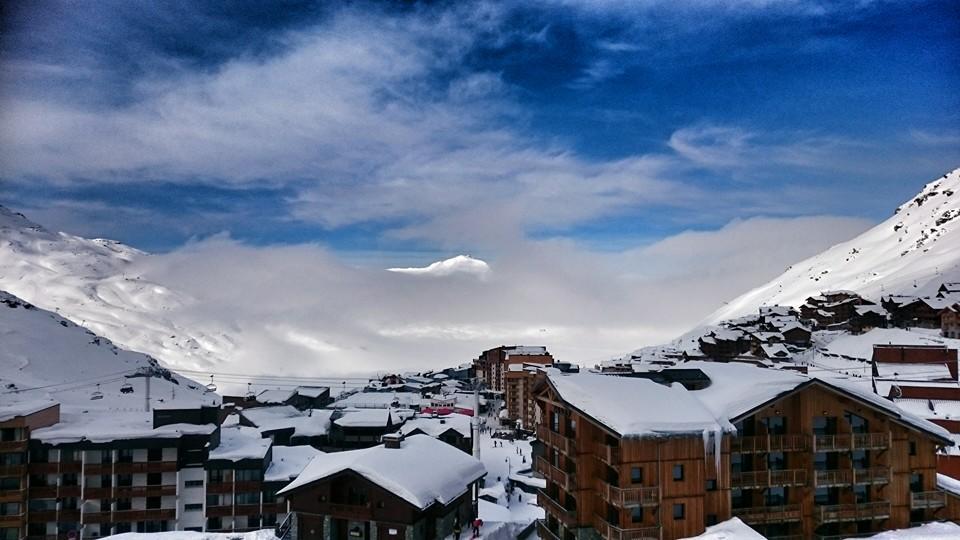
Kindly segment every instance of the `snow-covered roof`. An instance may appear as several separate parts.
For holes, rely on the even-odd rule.
[[[321,409],[316,409],[308,411],[301,411],[289,405],[279,405],[281,406],[260,407],[244,409],[240,414],[255,425],[262,432],[273,431],[286,428],[294,428],[293,436],[300,436],[309,437],[326,435],[329,431],[333,410]]]
[[[589,373],[564,374],[554,369],[547,369],[548,380],[563,400],[596,420],[623,437],[642,437],[669,434],[727,430],[733,430],[731,423],[720,420],[695,396],[680,385],[667,386],[645,379],[627,378]],[[663,410],[669,404],[669,410]]]
[[[685,540],[766,540],[766,538],[747,525],[738,518],[735,517],[706,528],[705,532],[697,536],[689,538]]]
[[[284,403],[294,395],[295,391],[290,389],[267,389],[259,393],[256,398],[260,403],[271,404],[279,404]]]
[[[382,445],[371,448],[327,454],[319,459],[313,459],[296,479],[278,493],[288,493],[296,489],[344,471],[352,471],[422,510],[437,502],[446,505],[465,493],[470,484],[487,474],[483,464],[475,458],[443,442],[425,435],[414,435],[404,440],[399,448],[387,448]]]
[[[790,358],[792,355],[785,345],[781,343],[771,343],[773,344],[763,343],[761,346],[765,356],[769,358],[774,358],[783,359]]]
[[[49,399],[31,399],[27,401],[7,403],[0,405],[0,422],[4,422],[15,418],[29,415],[49,408],[58,404],[57,402]]]
[[[263,439],[258,429],[237,425],[221,427],[220,444],[209,452],[209,460],[218,460],[239,461],[245,459],[263,459],[270,449],[272,443],[270,439]]]
[[[516,346],[505,349],[506,356],[517,355],[543,355],[547,354],[547,349],[543,346]]]
[[[268,482],[281,481],[288,482],[294,479],[301,473],[311,460],[326,453],[309,446],[303,445],[301,446],[277,446],[273,448],[271,462],[264,476],[264,480]]]
[[[344,415],[332,422],[341,427],[382,427],[387,426],[389,422],[397,423],[398,419],[394,417],[393,413],[390,409],[373,408],[369,409],[354,409],[344,410]]]
[[[405,435],[410,433],[418,429],[424,433],[433,437],[437,437],[448,430],[453,429],[466,438],[471,438],[471,421],[472,417],[460,414],[451,414],[440,417],[427,417],[423,416],[411,418],[400,428],[400,432]]]
[[[172,424],[153,429],[153,414],[141,411],[133,412],[91,410],[86,412],[61,411],[61,422],[55,425],[31,431],[31,438],[49,444],[61,444],[85,441],[96,443],[105,443],[120,440],[147,439],[174,439],[186,435],[208,435],[214,432],[218,426],[211,424],[196,425],[192,424]]]
[[[417,392],[358,392],[337,400],[330,406],[334,408],[380,408],[385,409],[391,407],[393,403],[398,403],[402,407],[412,407],[420,404],[421,400],[421,394]]]
[[[888,313],[882,306],[874,304],[869,305],[859,305],[854,308],[857,314],[862,316],[868,313],[873,313],[877,314],[881,316],[887,316]]]
[[[297,394],[302,396],[311,398],[315,398],[319,397],[325,393],[329,393],[330,390],[329,387],[321,386],[300,386],[295,389]]]
[[[948,380],[952,377],[948,366],[944,363],[884,363],[876,362],[877,377],[884,379],[891,379],[902,381],[920,380],[921,381]]]
[[[865,538],[868,540],[952,540],[960,537],[960,525],[946,521],[944,522],[931,522],[915,527],[887,531],[871,536]]]

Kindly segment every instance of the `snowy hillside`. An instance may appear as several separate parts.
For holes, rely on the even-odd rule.
[[[875,300],[885,294],[927,294],[935,291],[929,289],[945,281],[960,281],[960,168],[926,185],[916,197],[900,206],[892,217],[852,240],[836,245],[822,253],[791,266],[785,273],[766,284],[731,301],[705,319],[703,324],[713,324],[755,312],[760,305],[782,304],[800,306],[807,297],[829,290],[850,290]]]
[[[49,231],[0,205],[0,290],[5,290],[42,308],[55,311],[74,322],[82,325],[128,349],[147,353],[174,367],[193,369],[209,367],[227,358],[233,342],[230,337],[215,329],[205,330],[202,324],[174,321],[176,309],[191,302],[190,298],[131,273],[134,262],[149,255],[118,242],[100,239],[90,239]]]
[[[144,372],[151,373],[151,403],[153,407],[192,406],[220,401],[216,394],[206,393],[203,386],[163,368],[150,356],[121,349],[108,340],[70,322],[54,313],[40,309],[8,293],[0,291],[0,407],[6,408],[49,401],[59,401],[65,411],[105,409],[115,411],[131,410],[142,411],[145,406],[145,377],[129,377]],[[103,396],[99,399],[91,399],[97,390]]]

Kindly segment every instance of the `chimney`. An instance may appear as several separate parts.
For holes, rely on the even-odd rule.
[[[402,447],[402,442],[404,438],[402,434],[398,433],[388,433],[383,435],[381,439],[383,443],[385,448],[392,449],[398,449]]]

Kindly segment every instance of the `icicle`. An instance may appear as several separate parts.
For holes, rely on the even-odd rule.
[[[723,432],[722,428],[718,427],[714,434],[714,454],[717,479],[718,485],[721,477],[721,462],[722,442]]]

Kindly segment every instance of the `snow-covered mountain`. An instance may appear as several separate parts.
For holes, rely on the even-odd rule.
[[[208,368],[227,359],[235,341],[222,331],[197,322],[178,320],[177,311],[194,300],[160,284],[145,280],[135,273],[135,263],[148,254],[112,240],[90,239],[49,231],[20,214],[0,206],[0,288],[44,309],[55,311],[68,319],[110,339],[125,348],[146,353],[173,367],[192,369]]]
[[[756,312],[760,305],[784,304],[798,306],[808,297],[828,290],[850,290],[874,299],[887,294],[902,294],[919,295],[931,293],[943,281],[960,281],[960,169],[957,169],[927,184],[917,196],[901,205],[889,219],[851,240],[834,246],[822,253],[793,265],[779,277],[731,301],[705,319],[704,324],[712,324]]]
[[[0,292],[0,408],[55,401],[68,410],[108,409],[116,411],[145,409],[145,378],[136,374],[150,373],[152,407],[193,406],[218,402],[219,396],[206,392],[204,386],[161,367],[156,360],[146,355],[121,349],[108,340],[53,313],[39,308],[7,292]],[[101,395],[98,399],[91,399],[96,391]]]

